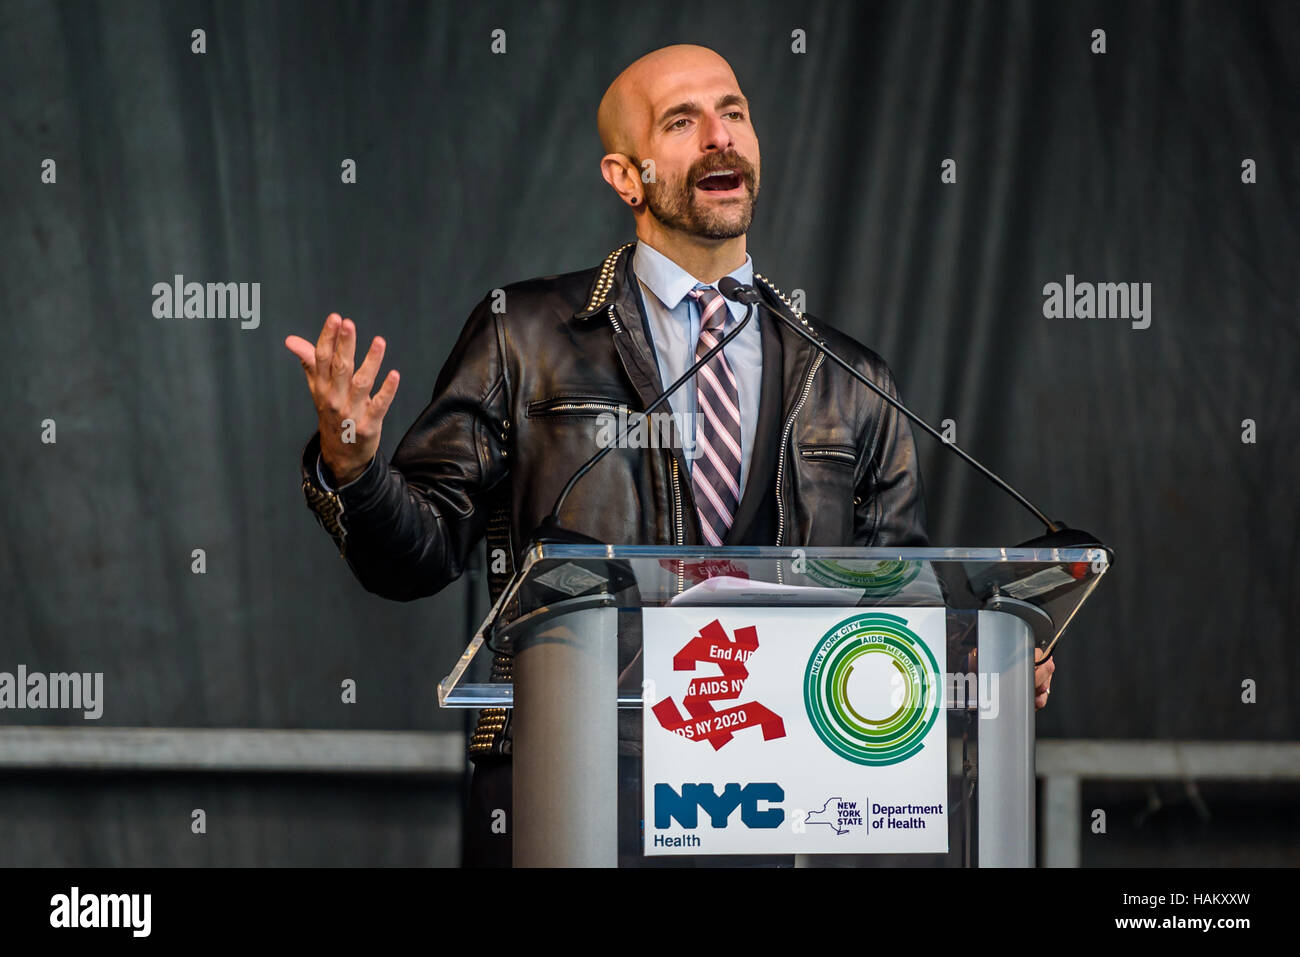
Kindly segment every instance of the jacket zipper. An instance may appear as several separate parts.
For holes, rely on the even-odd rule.
[[[850,464],[856,464],[856,456],[848,450],[828,447],[800,448],[800,455],[806,459],[827,458],[840,460]]]
[[[778,528],[775,546],[780,547],[784,538],[785,519],[784,498],[782,488],[782,483],[789,440],[795,418],[801,410],[809,395],[814,377],[825,357],[823,352],[819,351],[813,361],[805,382],[799,399],[785,423],[780,446],[775,488],[778,510]],[[778,578],[780,579],[780,565],[778,561]]]
[[[541,417],[596,409],[616,413],[627,408],[624,404],[611,401],[593,400],[576,400],[574,401],[540,405],[528,410],[529,417]]]
[[[681,497],[681,493],[679,485],[679,469],[676,457],[669,451],[670,459],[672,493],[674,513],[674,545],[679,548],[684,547],[683,520]],[[684,591],[685,583],[684,560],[680,559],[676,561],[676,593],[680,594]]]

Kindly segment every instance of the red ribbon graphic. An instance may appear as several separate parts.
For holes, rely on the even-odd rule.
[[[721,671],[720,676],[692,678],[682,702],[689,717],[683,717],[670,696],[653,706],[652,711],[663,728],[693,740],[706,740],[717,750],[730,741],[736,731],[755,726],[761,727],[764,741],[786,736],[782,717],[757,702],[735,705],[719,711],[714,709],[712,702],[738,699],[748,676],[747,660],[758,648],[757,628],[751,625],[736,630],[732,641],[718,619],[707,625],[673,657],[674,671],[695,671],[701,663],[717,664]]]

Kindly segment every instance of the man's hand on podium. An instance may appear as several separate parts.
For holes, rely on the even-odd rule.
[[[1041,709],[1046,705],[1050,690],[1050,684],[1055,668],[1055,662],[1054,657],[1042,664],[1036,664],[1035,671],[1035,703],[1036,709]],[[1035,663],[1042,661],[1044,654],[1042,650],[1035,648]]]
[[[344,485],[360,477],[378,450],[383,419],[400,384],[397,370],[391,369],[373,398],[370,394],[387,346],[381,337],[374,338],[363,363],[353,372],[357,328],[351,320],[332,313],[327,319],[315,345],[298,336],[287,336],[285,346],[301,361],[318,414],[321,458],[338,485]]]

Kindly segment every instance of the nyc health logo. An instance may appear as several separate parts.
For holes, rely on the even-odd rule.
[[[805,706],[814,731],[833,752],[858,765],[881,766],[899,763],[921,751],[923,740],[937,718],[941,706],[938,663],[924,642],[908,628],[905,617],[876,612],[858,615],[841,622],[827,632],[810,657],[804,679]]]

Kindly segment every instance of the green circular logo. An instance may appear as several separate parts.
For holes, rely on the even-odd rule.
[[[806,710],[815,732],[831,750],[848,760],[861,765],[883,766],[898,763],[917,753],[939,713],[939,666],[925,643],[907,627],[904,617],[877,612],[858,615],[840,622],[826,633],[810,657],[805,674],[804,693]]]
[[[808,561],[806,574],[810,578],[826,586],[864,588],[866,597],[877,599],[892,596],[914,580],[920,574],[922,562],[892,559],[886,560],[844,560],[818,559]]]

